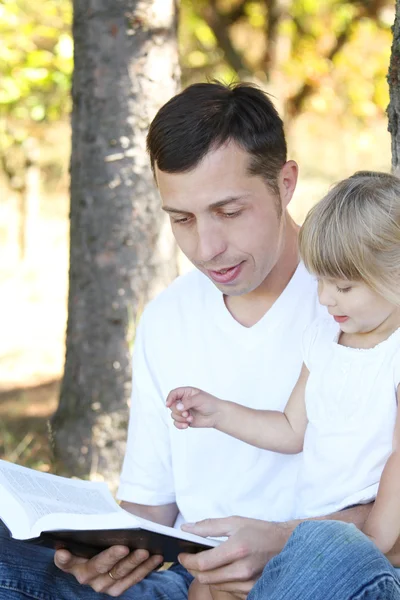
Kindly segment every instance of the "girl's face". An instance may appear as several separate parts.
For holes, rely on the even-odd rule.
[[[346,333],[364,333],[392,331],[400,326],[400,309],[378,294],[362,281],[355,281],[332,279],[323,277],[318,279],[318,293],[320,303],[327,307],[329,313],[339,325],[342,331]]]

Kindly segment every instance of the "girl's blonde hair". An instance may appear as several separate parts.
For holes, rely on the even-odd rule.
[[[300,232],[300,253],[306,267],[312,273],[318,276],[364,282],[379,294],[395,305],[400,305],[400,179],[392,175],[378,172],[360,171],[349,178],[338,183],[329,192],[308,214]]]

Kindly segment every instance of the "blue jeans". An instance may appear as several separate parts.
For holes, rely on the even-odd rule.
[[[400,581],[395,570],[384,556],[367,537],[362,534],[355,526],[337,521],[309,521],[301,524],[297,527],[281,553],[272,559],[265,568],[262,575],[248,596],[248,600],[400,600]]]
[[[22,542],[11,540],[0,522],[0,600],[110,600],[111,596],[104,593],[97,593],[88,586],[80,585],[73,576],[64,573],[56,567],[53,561],[54,551],[46,548]],[[120,596],[121,600],[186,600],[188,588],[193,578],[184,568],[178,564],[165,571],[152,573],[150,576]]]
[[[395,571],[386,559],[365,536],[353,526],[333,521],[306,522],[298,526],[281,553],[269,562],[260,578],[249,595],[248,600],[400,600],[400,584]],[[110,596],[94,592],[90,587],[78,584],[74,578],[61,572],[53,563],[53,551],[11,540],[0,530],[0,600],[109,600]],[[181,566],[177,565],[170,570],[153,574],[121,596],[121,600],[186,600],[187,590],[192,578]]]

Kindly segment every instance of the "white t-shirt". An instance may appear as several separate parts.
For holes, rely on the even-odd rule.
[[[196,429],[178,430],[173,425],[169,410],[164,405],[170,389],[181,386],[195,386],[220,397],[259,409],[283,409],[297,380],[302,364],[302,337],[304,329],[321,313],[315,280],[301,263],[284,291],[260,321],[250,328],[240,325],[227,310],[221,293],[206,276],[196,270],[178,278],[146,308],[140,322],[134,347],[132,403],[127,446],[118,495],[119,499],[147,505],[159,505],[176,502],[180,512],[176,526],[183,521],[192,522],[205,518],[236,515],[279,521],[290,519],[293,514],[294,491],[300,457],[278,454],[255,448],[213,429]]]
[[[310,373],[307,383],[305,396],[308,421],[303,450],[303,459],[300,469],[296,505],[298,518],[330,514],[351,505],[369,502],[375,498],[383,468],[392,450],[393,434],[397,411],[396,391],[400,381],[400,328],[386,340],[371,349],[358,349],[346,347],[338,344],[340,329],[332,318],[322,317],[305,330],[303,346],[303,359]]]

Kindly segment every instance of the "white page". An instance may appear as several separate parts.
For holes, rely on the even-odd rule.
[[[65,478],[32,470],[0,460],[0,488],[8,489],[7,496],[13,495],[7,503],[0,502],[0,516],[11,531],[13,536],[20,539],[35,537],[45,530],[82,529],[142,528],[150,531],[162,533],[169,536],[214,546],[218,545],[219,541],[198,536],[135,516],[120,508],[113,498],[106,484]],[[22,525],[13,513],[13,496],[24,507],[28,525]],[[0,494],[3,498],[3,489]]]
[[[117,506],[117,510],[113,513],[89,515],[60,513],[56,514],[48,514],[39,519],[32,528],[30,537],[38,537],[42,531],[75,530],[92,530],[115,529],[133,529],[137,528],[136,517]]]
[[[20,539],[22,538],[29,537],[30,525],[29,519],[24,510],[15,500],[15,499],[0,483],[0,517],[11,532],[12,536]]]
[[[115,502],[106,484],[74,480],[38,472],[0,460],[0,484],[23,506],[30,530],[36,521],[47,515],[59,514],[102,515],[110,513],[118,513],[122,510]],[[14,535],[14,528],[20,524],[14,517],[15,510],[12,503],[8,502],[0,504],[0,515]]]

